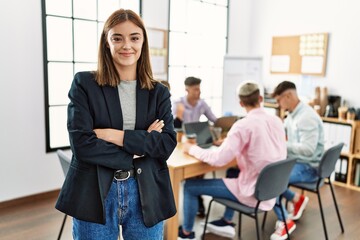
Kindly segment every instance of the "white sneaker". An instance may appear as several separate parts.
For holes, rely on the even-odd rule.
[[[221,219],[210,222],[208,222],[207,227],[207,231],[219,236],[230,238],[234,238],[235,236],[235,224],[233,223],[229,223],[222,219]],[[199,224],[202,226],[206,225],[205,224],[203,221]]]

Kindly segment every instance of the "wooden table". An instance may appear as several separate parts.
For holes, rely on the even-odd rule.
[[[180,185],[183,180],[217,170],[226,169],[232,166],[235,166],[236,164],[235,160],[232,162],[222,167],[213,167],[207,164],[202,162],[191,156],[183,153],[182,148],[182,144],[179,142],[177,146],[168,160],[167,163],[169,167],[171,181],[175,199],[177,210],[177,214],[171,218],[166,221],[165,238],[167,240],[177,240],[179,222],[178,217],[179,212],[182,212],[182,209],[179,209],[179,197]]]

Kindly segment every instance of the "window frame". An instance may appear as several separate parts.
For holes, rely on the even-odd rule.
[[[77,21],[81,22],[90,21],[96,23],[97,31],[96,30],[97,40],[97,45],[95,50],[97,55],[99,40],[99,25],[104,23],[106,20],[99,19],[99,0],[95,0],[96,2],[96,18],[94,19],[82,18],[74,16],[74,0],[70,0],[71,4],[71,16],[67,16],[52,14],[48,13],[46,9],[46,4],[47,0],[41,0],[42,13],[43,53],[44,94],[45,119],[46,149],[47,153],[56,151],[58,149],[69,149],[71,145],[58,146],[54,146],[51,142],[51,114],[50,112],[52,107],[63,107],[67,108],[68,103],[64,104],[50,104],[50,96],[51,89],[49,89],[50,85],[49,72],[49,63],[68,63],[72,64],[72,71],[74,76],[76,69],[79,65],[77,64],[96,64],[97,58],[95,62],[90,61],[82,61],[76,60],[75,52],[75,26]],[[72,59],[64,61],[60,60],[49,60],[48,55],[48,33],[47,28],[48,26],[47,17],[52,17],[71,20],[72,30],[71,38],[72,44]],[[141,17],[142,13],[142,0],[138,0],[138,3],[134,3],[139,7],[135,10]],[[127,7],[122,4],[121,0],[117,1],[118,7]]]

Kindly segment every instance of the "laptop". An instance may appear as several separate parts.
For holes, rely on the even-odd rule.
[[[189,122],[183,124],[183,129],[185,134],[187,135],[191,135],[196,134],[196,138],[197,144],[200,147],[204,148],[208,148],[212,146],[213,144],[213,139],[211,131],[208,122]]]

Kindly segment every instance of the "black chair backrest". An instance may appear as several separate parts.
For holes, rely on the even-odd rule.
[[[63,172],[65,177],[69,169],[71,161],[71,158],[66,154],[65,153],[63,150],[57,150],[57,154],[61,164]]]
[[[329,177],[334,170],[335,168],[336,163],[340,156],[344,143],[340,143],[326,150],[322,156],[322,158],[321,158],[318,170],[318,174],[321,178],[325,178]]]
[[[270,164],[264,167],[261,171],[258,177],[255,188],[255,196],[257,200],[262,201],[271,199],[280,196],[287,188],[290,175],[292,169],[295,164],[296,160],[294,159],[287,159],[279,161]]]

